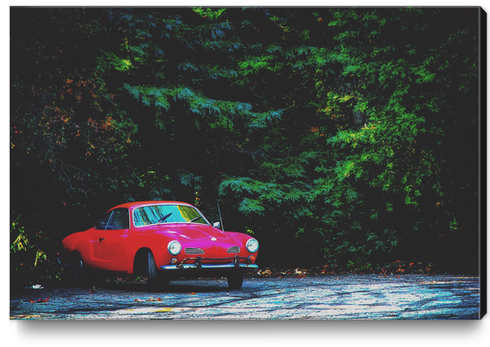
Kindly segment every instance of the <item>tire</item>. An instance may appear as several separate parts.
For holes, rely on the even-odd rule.
[[[150,290],[156,288],[158,281],[157,282],[158,275],[157,270],[158,272],[155,262],[154,257],[151,251],[148,251],[146,255],[145,271],[148,279],[148,286]]]
[[[148,278],[148,289],[151,291],[163,286],[167,284],[168,282],[163,274],[159,273],[155,262],[154,257],[151,251],[147,251],[145,259],[146,260],[145,265],[145,274]]]
[[[88,276],[86,272],[85,266],[80,254],[78,253],[74,253],[71,258],[69,264],[69,268],[71,276],[73,279],[76,285],[84,285],[88,284]]]
[[[241,288],[243,283],[243,273],[239,272],[240,273],[235,273],[230,275],[227,277],[228,283],[229,288],[232,289],[237,290]]]

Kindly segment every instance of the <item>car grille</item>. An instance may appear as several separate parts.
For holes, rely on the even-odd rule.
[[[188,247],[190,248],[185,248],[185,253],[189,255],[205,254],[204,253],[206,252],[200,248]]]
[[[227,251],[227,253],[239,253],[240,251],[240,247],[236,246],[232,247],[230,247]]]

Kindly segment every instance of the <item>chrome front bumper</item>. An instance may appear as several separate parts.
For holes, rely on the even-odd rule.
[[[164,265],[159,268],[162,270],[169,270],[173,271],[180,270],[193,270],[191,269],[200,270],[258,270],[258,265],[254,264],[244,263],[240,263],[240,259],[248,261],[248,258],[237,256],[230,258],[203,258],[199,256],[192,258],[187,258],[182,260],[180,264],[170,265]],[[215,264],[203,263],[203,259],[205,261],[216,261],[231,260],[231,263],[223,263]],[[185,263],[189,261],[193,261],[193,263]]]

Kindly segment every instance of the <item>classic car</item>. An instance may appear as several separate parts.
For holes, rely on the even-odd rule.
[[[199,277],[226,277],[230,288],[235,290],[242,287],[244,272],[257,270],[256,261],[259,245],[256,239],[246,234],[237,232],[226,232],[219,229],[220,223],[211,224],[197,208],[188,203],[171,201],[143,201],[122,204],[114,207],[105,213],[93,228],[69,235],[61,241],[63,248],[62,257],[69,266],[70,272],[76,282],[81,283],[85,280],[87,273],[98,271],[147,276],[150,290],[166,284],[173,279]]]

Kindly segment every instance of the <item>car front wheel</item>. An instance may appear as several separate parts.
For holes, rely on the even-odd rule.
[[[241,273],[235,273],[227,277],[229,289],[239,289],[242,287],[243,281],[243,273],[239,272]]]
[[[161,286],[166,285],[168,282],[162,274],[160,274],[157,268],[154,257],[151,251],[148,251],[146,255],[146,265],[145,269],[146,275],[148,279],[148,286],[149,290],[154,290]]]

